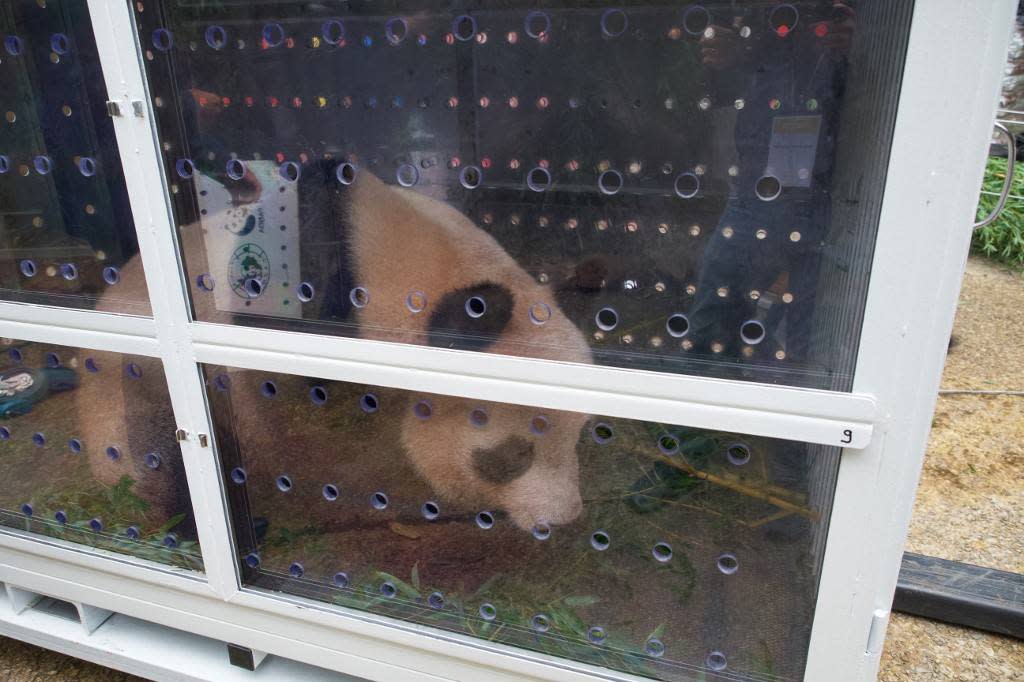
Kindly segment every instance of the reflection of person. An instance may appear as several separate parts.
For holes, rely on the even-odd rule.
[[[236,205],[253,203],[259,200],[262,189],[260,181],[250,168],[246,165],[243,177],[238,180],[227,179],[223,165],[230,156],[226,153],[216,154],[222,166],[207,168],[203,161],[198,161],[200,168],[207,174],[218,179],[227,189]],[[222,98],[217,94],[197,88],[192,88],[185,99],[185,106],[195,107],[196,120],[201,131],[211,129],[224,110]],[[217,145],[215,135],[204,136],[204,146]]]
[[[715,26],[701,38],[702,62],[712,71],[710,80],[735,117],[732,139],[735,171],[730,172],[728,202],[702,256],[697,296],[691,316],[695,336],[705,349],[719,343],[724,357],[737,357],[750,340],[739,332],[747,320],[758,320],[765,329],[764,341],[746,352],[756,359],[786,358],[792,363],[806,359],[822,239],[830,218],[831,188],[838,106],[845,83],[845,60],[851,46],[855,25],[854,11],[840,1],[816,16],[800,15],[801,31],[785,26],[744,37],[742,26],[769,26],[775,6],[757,10],[762,16],[736,15],[731,25]],[[735,97],[743,97],[744,107],[732,106]],[[781,188],[778,199],[770,198]]]

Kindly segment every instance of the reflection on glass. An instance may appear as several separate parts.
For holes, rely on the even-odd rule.
[[[4,475],[0,488],[0,523],[8,527],[186,568],[202,570],[202,563],[180,451],[175,440],[175,424],[162,365],[157,359],[7,339],[0,357],[0,446]]]
[[[137,14],[194,307],[199,319],[620,366],[850,390],[911,3],[868,0],[630,6],[483,2],[439,8],[401,1],[388,6],[293,2],[206,4],[165,0]],[[462,307],[480,287],[487,309]]]
[[[86,0],[17,0],[5,3],[0,16],[0,113],[4,118],[0,123],[0,299],[142,315],[151,314],[141,263],[129,260],[139,252],[112,123],[106,109],[107,97]]]
[[[208,365],[204,371],[244,583],[666,680],[690,680],[727,667],[735,679],[802,679],[817,589],[817,579],[838,462],[838,450],[792,442],[384,388]]]

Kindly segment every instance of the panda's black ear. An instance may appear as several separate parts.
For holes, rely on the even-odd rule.
[[[450,291],[434,306],[428,322],[428,344],[437,347],[471,350],[485,350],[499,339],[511,319],[515,299],[507,287],[491,282],[483,282],[471,286]]]

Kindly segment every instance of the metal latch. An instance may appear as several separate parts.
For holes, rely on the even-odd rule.
[[[188,434],[186,430],[182,429],[177,429],[175,433],[176,440],[179,442],[185,442],[188,438]]]
[[[122,115],[119,101],[110,100],[106,102],[107,113],[111,117],[121,117]]]
[[[131,104],[134,116],[140,118],[144,118],[144,111],[143,102],[139,100],[132,100]]]

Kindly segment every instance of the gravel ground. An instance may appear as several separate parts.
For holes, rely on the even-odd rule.
[[[907,545],[907,550],[1024,573],[1024,476],[1024,397],[944,395],[939,400]],[[949,353],[943,379],[943,388],[1024,391],[1024,366],[1019,339],[1024,337],[1024,278],[1001,267],[973,257],[968,264],[955,330],[958,342]],[[881,682],[930,682],[947,681],[1010,682],[1024,679],[1024,642],[902,615],[892,615],[879,678]],[[5,638],[0,638],[0,680],[11,682],[66,680],[129,682],[138,678]]]

